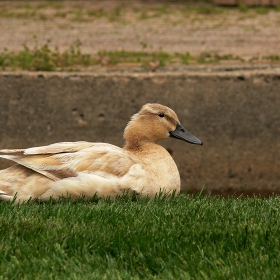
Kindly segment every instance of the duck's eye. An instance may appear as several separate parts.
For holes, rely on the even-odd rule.
[[[162,118],[165,116],[164,113],[160,113],[158,116]]]

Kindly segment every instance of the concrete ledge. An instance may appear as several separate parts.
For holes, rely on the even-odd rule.
[[[204,73],[200,72],[141,73],[83,73],[79,74],[63,73],[1,73],[0,78],[0,148],[19,148],[49,144],[55,142],[84,140],[94,142],[107,142],[121,146],[123,130],[131,115],[138,111],[142,105],[148,102],[158,102],[173,108],[177,113],[182,123],[187,129],[204,142],[203,147],[191,145],[172,139],[161,143],[172,152],[180,172],[183,190],[188,189],[192,185],[192,190],[200,190],[205,184],[209,192],[216,193],[248,192],[265,193],[275,192],[280,194],[280,119],[279,115],[280,101],[280,69],[271,70]],[[9,162],[0,160],[0,168],[8,167]]]

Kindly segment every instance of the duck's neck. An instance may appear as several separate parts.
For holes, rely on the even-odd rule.
[[[156,145],[155,143],[152,143],[148,141],[141,139],[141,141],[126,141],[124,148],[124,149],[135,153],[140,152],[146,150],[151,148],[149,147]]]
[[[147,163],[150,167],[150,169],[157,169],[157,167],[158,163],[161,167],[163,165],[160,163],[162,160],[166,161],[168,157],[169,158],[171,159],[170,155],[166,150],[164,147],[153,142],[145,142],[140,145],[130,145],[128,144],[123,148],[136,156],[140,159],[141,159],[143,163]]]
[[[147,145],[153,145],[156,139],[155,139],[154,135],[149,127],[149,125],[145,123],[145,119],[143,119],[141,123],[135,121],[131,121],[126,128],[124,132],[124,134],[125,144],[124,149],[131,151],[139,151],[145,149],[146,146],[147,148]]]

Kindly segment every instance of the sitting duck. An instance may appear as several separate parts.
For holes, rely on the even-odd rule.
[[[37,198],[44,202],[52,198],[68,197],[75,199],[82,196],[86,199],[90,199],[94,196],[103,197],[115,197],[123,194],[132,191],[144,196],[153,197],[160,193],[168,194],[173,193],[178,194],[180,190],[180,176],[176,164],[166,149],[156,143],[160,140],[171,137],[179,139],[192,144],[202,145],[202,141],[195,137],[182,126],[175,112],[171,109],[160,104],[145,104],[138,113],[132,116],[124,131],[125,146],[121,148],[107,143],[94,143],[82,141],[76,142],[62,142],[49,145],[24,149],[6,149],[0,150],[0,157],[13,161],[17,164],[0,171],[0,199],[6,201],[13,201],[20,203]]]

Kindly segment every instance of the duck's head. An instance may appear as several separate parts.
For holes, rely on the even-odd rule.
[[[146,142],[154,142],[171,137],[179,139],[192,144],[202,145],[203,143],[189,132],[181,125],[179,120],[175,112],[171,109],[167,107],[160,104],[150,104],[150,103],[143,106],[137,114],[133,115],[130,121],[125,129],[124,136],[126,143],[126,148],[136,148],[142,145]]]

